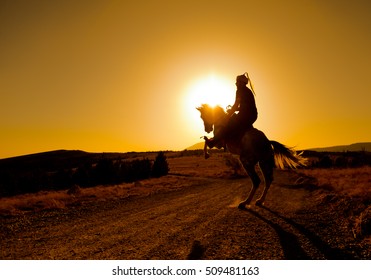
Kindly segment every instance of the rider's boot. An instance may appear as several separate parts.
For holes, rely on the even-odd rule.
[[[215,137],[210,139],[205,136],[204,138],[207,146],[210,148],[212,148],[216,146],[220,140],[219,137]]]

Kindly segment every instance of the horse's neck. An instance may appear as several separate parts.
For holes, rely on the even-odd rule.
[[[214,117],[214,136],[220,133],[219,132],[219,131],[224,128],[227,124],[228,121],[227,116],[224,112],[220,111],[220,112],[215,114]]]
[[[227,114],[222,110],[219,110],[214,113],[214,125],[220,127],[220,126],[224,126],[226,125],[228,120],[227,118]]]

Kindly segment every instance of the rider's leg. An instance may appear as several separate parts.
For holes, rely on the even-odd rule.
[[[224,128],[220,130],[218,134],[217,134],[212,138],[210,139],[205,136],[204,138],[207,146],[210,148],[212,148],[216,146],[227,134],[226,128]]]

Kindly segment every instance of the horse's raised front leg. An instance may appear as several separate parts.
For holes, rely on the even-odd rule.
[[[245,209],[247,204],[248,206],[251,202],[255,193],[258,188],[261,181],[258,175],[255,170],[255,165],[241,159],[241,161],[244,167],[250,178],[252,183],[252,187],[248,196],[245,201],[240,202],[239,206],[237,207],[240,209]]]
[[[205,141],[204,148],[204,155],[205,159],[207,159],[211,156],[210,155],[207,150],[207,146],[208,147],[206,142],[207,138],[205,135],[204,137],[203,137]]]

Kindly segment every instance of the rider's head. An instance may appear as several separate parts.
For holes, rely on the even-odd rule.
[[[236,85],[239,86],[246,86],[248,84],[249,80],[248,76],[246,74],[245,72],[245,74],[237,76],[236,79]]]

